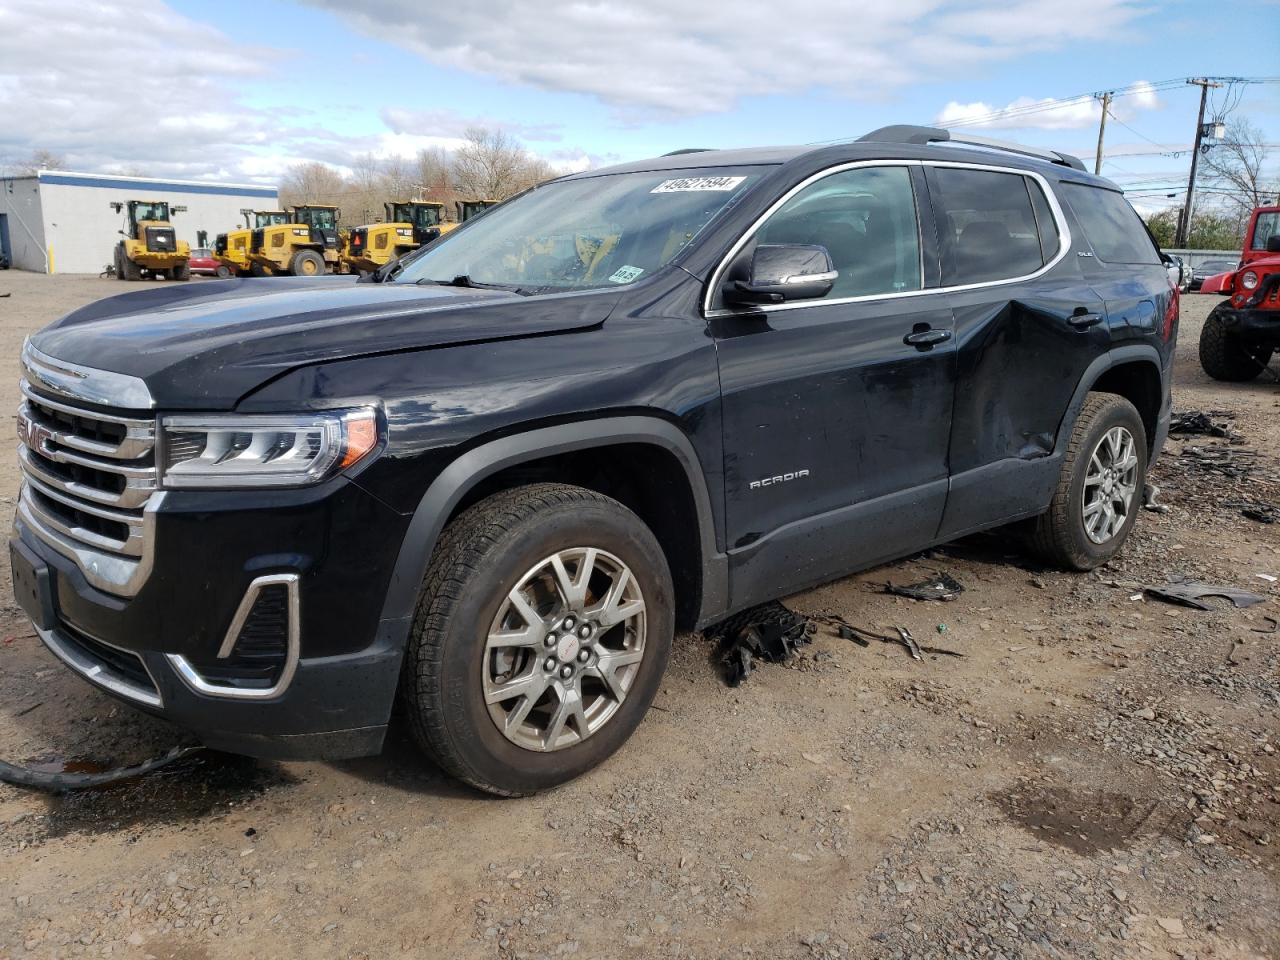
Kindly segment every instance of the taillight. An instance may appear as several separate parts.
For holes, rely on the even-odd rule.
[[[1171,281],[1171,295],[1165,312],[1163,336],[1167,340],[1171,338],[1174,327],[1179,317],[1180,290]]]

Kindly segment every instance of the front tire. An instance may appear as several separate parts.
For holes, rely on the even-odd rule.
[[[1147,460],[1147,439],[1144,425],[1136,408],[1129,401],[1115,394],[1097,393],[1088,395],[1073,428],[1059,479],[1049,510],[1031,522],[1030,544],[1034,552],[1047,563],[1068,570],[1089,571],[1108,562],[1119,552],[1131,531],[1141,507]]]
[[[218,279],[228,279],[231,275],[231,271],[229,267],[224,264],[218,266],[216,269],[215,274]]]
[[[294,255],[290,265],[290,273],[295,276],[316,276],[325,273],[325,265],[323,257],[314,250],[307,249],[300,251]]]
[[[674,630],[674,592],[666,559],[650,529],[621,503],[589,490],[561,484],[533,484],[496,494],[472,506],[442,533],[424,583],[401,676],[401,699],[417,742],[447,773],[481,790],[505,796],[526,795],[564,783],[602,763],[628,739],[651,705],[665,670]]]
[[[1229,332],[1218,314],[1222,308],[1220,304],[1205,320],[1199,342],[1199,355],[1201,366],[1212,379],[1227,382],[1247,382],[1255,379],[1271,360],[1273,348],[1255,344],[1249,344]]]

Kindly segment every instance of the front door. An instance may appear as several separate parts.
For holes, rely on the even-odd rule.
[[[934,539],[946,498],[955,359],[951,309],[941,296],[922,291],[926,277],[912,173],[908,166],[856,165],[822,175],[800,188],[769,217],[735,257],[749,257],[756,243],[817,243],[827,248],[839,276],[826,298],[751,309],[726,309],[713,299],[710,323],[717,344],[723,402],[726,516],[731,560],[731,597],[734,608],[808,586],[929,543]]]

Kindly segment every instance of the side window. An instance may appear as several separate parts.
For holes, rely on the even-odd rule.
[[[839,275],[826,299],[856,297],[919,289],[921,285],[921,260],[915,199],[907,167],[861,167],[826,176],[794,195],[765,224],[755,237],[758,244],[819,244],[826,248]]]
[[[1160,264],[1158,252],[1138,215],[1120,193],[1113,190],[1076,183],[1062,183],[1064,193],[1096,257],[1103,262],[1118,264]]]
[[[1254,251],[1266,251],[1268,239],[1280,232],[1280,212],[1265,212],[1257,215],[1251,247]]]
[[[943,256],[943,286],[951,286],[1016,278],[1036,272],[1053,254],[1045,255],[1029,186],[1039,186],[1020,174],[960,168],[936,167],[931,170],[931,185]],[[1047,246],[1056,253],[1056,244],[1049,233]],[[1044,215],[1052,223],[1046,202]]]

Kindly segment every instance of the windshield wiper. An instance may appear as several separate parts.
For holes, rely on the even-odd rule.
[[[506,290],[522,295],[529,295],[529,291],[515,285],[483,282],[477,281],[465,274],[460,274],[449,280],[444,280],[428,278],[419,279],[416,283],[420,285],[437,285],[476,289],[489,289]]]

